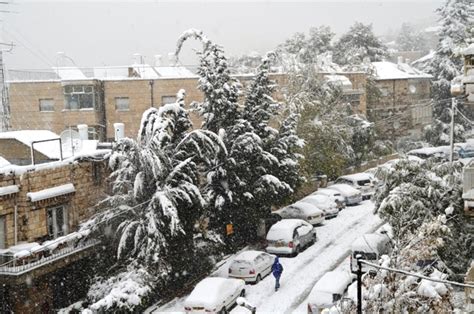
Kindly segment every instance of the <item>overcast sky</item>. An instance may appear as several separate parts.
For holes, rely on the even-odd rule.
[[[3,42],[13,42],[15,46],[11,52],[5,54],[6,66],[11,69],[45,69],[57,65],[57,51],[65,52],[78,66],[85,67],[107,65],[130,65],[133,53],[142,53],[148,63],[153,63],[153,55],[160,54],[166,57],[169,51],[173,51],[177,37],[188,28],[200,28],[213,40],[223,46],[228,55],[236,55],[253,51],[264,52],[272,49],[296,31],[307,32],[311,26],[328,25],[338,34],[345,32],[356,21],[372,23],[376,34],[382,34],[397,29],[404,21],[425,25],[434,25],[436,20],[435,9],[442,4],[443,0],[398,0],[292,1],[174,1],[74,1],[70,0],[56,1],[29,1],[9,0],[13,3],[0,8],[14,13],[3,13]],[[200,46],[194,43],[186,45],[182,63],[195,63],[191,50]]]

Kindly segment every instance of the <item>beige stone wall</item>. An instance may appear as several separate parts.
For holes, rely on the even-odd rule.
[[[53,131],[58,134],[70,126],[74,126],[80,124],[97,125],[99,122],[96,111],[92,110],[64,110],[64,100],[63,87],[60,81],[55,81],[43,82],[35,81],[33,82],[16,82],[10,83],[9,92],[11,112],[11,125],[14,130],[44,129]],[[53,99],[54,103],[54,112],[41,112],[39,106],[40,99]]]
[[[105,162],[82,161],[74,164],[64,164],[59,167],[28,172],[21,175],[6,175],[0,176],[0,187],[10,185],[20,185],[20,192],[9,196],[0,197],[0,215],[6,218],[6,246],[14,245],[14,210],[17,205],[18,217],[17,221],[18,241],[34,241],[43,240],[48,236],[46,212],[47,208],[59,205],[67,206],[67,218],[69,231],[74,231],[80,222],[90,217],[93,213],[91,209],[105,194],[107,172]],[[62,185],[72,183],[77,191],[71,195],[58,197],[38,202],[30,202],[27,197],[27,192],[34,192]],[[98,177],[94,178],[94,173],[98,173]]]
[[[142,115],[144,111],[151,107],[152,103],[151,98],[152,93],[151,91],[150,80],[119,80],[115,81],[104,81],[105,104],[107,120],[107,138],[111,139],[114,138],[114,132],[113,123],[120,122],[125,124],[125,136],[135,138],[138,132]],[[202,101],[203,97],[201,92],[196,88],[198,83],[197,78],[190,78],[188,79],[163,79],[153,80],[153,107],[160,107],[162,104],[162,96],[175,96],[180,89],[186,90],[186,105],[194,101]],[[129,110],[123,111],[116,109],[116,97],[129,97]],[[199,127],[201,122],[196,115],[191,115],[191,119],[195,127]]]

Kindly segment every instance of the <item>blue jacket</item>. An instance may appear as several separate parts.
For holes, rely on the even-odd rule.
[[[279,263],[279,259],[280,258],[276,257],[272,266],[272,272],[275,278],[276,277],[280,277],[282,273],[283,269],[282,265]]]

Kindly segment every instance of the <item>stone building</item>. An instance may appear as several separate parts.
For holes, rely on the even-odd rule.
[[[474,44],[471,44],[470,46],[463,50],[464,60],[464,74],[461,79],[462,83],[464,86],[464,90],[465,102],[466,106],[472,110],[469,111],[474,112]]]
[[[381,136],[390,139],[396,139],[406,136],[417,138],[421,137],[423,127],[430,123],[432,119],[432,106],[430,98],[430,92],[432,76],[419,71],[404,62],[400,58],[398,63],[394,63],[385,61],[381,62],[373,62],[375,84],[381,93],[367,104],[367,109],[369,120],[375,122],[377,130]]]
[[[47,129],[59,134],[64,130],[82,124],[88,125],[90,138],[103,141],[112,140],[115,134],[114,123],[125,123],[125,136],[134,138],[137,134],[142,114],[147,109],[175,101],[177,92],[181,89],[186,90],[186,103],[190,104],[194,101],[202,101],[203,95],[198,89],[198,77],[184,67],[174,67],[152,66],[144,64],[135,64],[130,66],[120,67],[104,67],[91,69],[65,68],[56,68],[54,73],[36,73],[11,71],[9,86],[11,121],[12,130]],[[365,97],[365,73],[326,73],[346,76],[353,86],[345,90],[346,98],[353,104],[355,112],[365,113],[366,104]],[[269,77],[279,85],[273,97],[277,100],[283,101],[289,75],[282,73],[272,73]],[[252,74],[234,76],[246,87],[253,78]],[[201,122],[197,115],[191,114],[191,119],[195,128],[200,127]]]
[[[87,232],[77,232],[79,223],[91,217],[94,213],[92,209],[96,203],[104,197],[106,190],[106,179],[108,175],[104,155],[109,151],[97,150],[85,154],[81,154],[61,160],[34,165],[10,165],[5,157],[0,166],[0,311],[22,313],[48,313],[71,303],[86,294],[84,281],[89,275],[87,262],[99,241],[92,239],[83,239]],[[8,160],[24,160],[24,150],[18,150],[18,156],[9,155]]]

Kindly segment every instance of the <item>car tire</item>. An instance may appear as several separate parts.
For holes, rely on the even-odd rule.
[[[313,241],[312,244],[315,244],[317,241],[317,236],[316,233],[313,237]]]
[[[225,306],[217,313],[222,314],[227,314],[228,312],[227,308]]]
[[[262,275],[258,274],[255,281],[255,284],[258,284],[261,280],[261,276]]]
[[[246,292],[244,288],[240,293],[240,297],[245,297]]]

